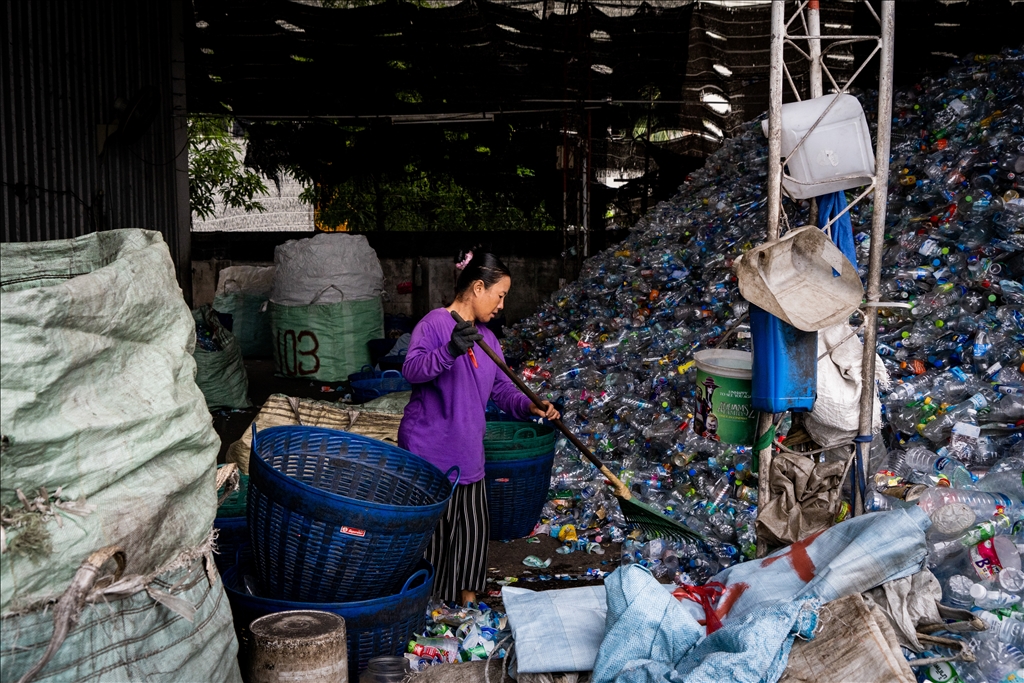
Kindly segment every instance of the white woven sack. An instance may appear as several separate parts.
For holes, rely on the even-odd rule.
[[[275,249],[276,274],[270,301],[285,306],[304,306],[314,304],[328,304],[371,299],[379,296],[383,289],[383,272],[376,254],[363,235],[329,234],[323,233],[308,239],[289,241]]]
[[[863,344],[849,325],[844,323],[818,331],[817,397],[813,409],[805,418],[805,427],[814,440],[825,447],[849,442],[859,433],[859,406],[862,382]],[[881,360],[876,355],[875,380],[884,387],[889,383],[888,374]],[[873,410],[872,433],[878,433],[881,427],[881,409],[876,390]]]

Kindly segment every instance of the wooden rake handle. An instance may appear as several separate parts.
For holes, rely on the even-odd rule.
[[[628,500],[632,498],[630,491],[620,479],[614,475],[604,463],[558,419],[549,420],[591,463],[595,465],[611,484],[617,497]],[[476,343],[525,395],[541,410],[546,410],[544,403],[505,363],[485,341],[481,340]],[[465,321],[456,311],[451,311],[452,318],[458,323]]]

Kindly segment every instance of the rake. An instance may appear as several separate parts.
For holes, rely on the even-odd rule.
[[[705,540],[701,535],[666,516],[650,505],[635,499],[622,481],[611,472],[609,468],[558,419],[550,421],[601,473],[610,483],[626,522],[632,526],[639,528],[650,537],[663,537],[676,540]],[[504,362],[486,342],[481,340],[476,343],[527,397],[540,409],[546,409],[542,401]],[[463,318],[453,310],[450,315],[459,323],[463,322]]]

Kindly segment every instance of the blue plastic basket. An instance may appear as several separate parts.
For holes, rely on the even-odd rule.
[[[250,545],[247,517],[216,517],[213,525],[218,531],[214,561],[221,574],[234,565],[239,551],[242,547]]]
[[[382,373],[381,371],[375,370],[373,366],[367,364],[361,367],[360,372],[349,374],[348,378],[350,382],[369,380],[381,378]]]
[[[250,594],[245,589],[242,576],[252,568],[244,560],[224,573],[223,578],[242,648],[251,647],[251,637],[247,628],[252,621],[267,614],[291,610],[317,610],[331,612],[344,617],[348,650],[349,680],[356,681],[372,657],[403,654],[409,641],[424,630],[426,609],[432,588],[434,572],[430,564],[421,558],[413,573],[405,581],[400,591],[388,596],[356,602],[328,603],[309,603],[270,599]]]
[[[379,378],[351,381],[353,401],[364,402],[375,399],[392,392],[405,391],[411,390],[411,384],[405,380],[401,373],[395,370],[385,370]]]
[[[485,466],[490,524],[490,539],[495,540],[508,540],[525,537],[532,531],[539,519],[547,496],[554,456],[553,452],[526,460],[486,461]]]
[[[256,566],[262,584],[274,598],[310,602],[341,602],[374,598],[395,593],[423,554],[435,526],[457,483],[457,466],[444,473],[430,463],[409,452],[383,442],[336,430],[297,426],[270,427],[257,433],[254,425],[247,513]],[[456,473],[456,484],[449,480],[451,473]]]

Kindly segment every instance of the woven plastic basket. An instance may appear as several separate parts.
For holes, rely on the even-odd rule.
[[[216,517],[213,526],[218,531],[214,555],[214,561],[221,574],[234,565],[239,549],[250,544],[250,538],[247,519],[243,517]]]
[[[258,574],[269,595],[279,599],[312,602],[343,602],[356,599],[371,599],[396,592],[422,556],[439,517],[447,503],[455,485],[448,479],[454,472],[457,484],[457,466],[445,473],[414,454],[379,441],[340,431],[313,427],[285,426],[269,428],[254,434],[250,470],[248,521]]]
[[[518,460],[486,460],[485,467],[490,523],[490,539],[495,540],[508,540],[525,537],[531,532],[539,519],[546,499],[551,477],[554,454],[550,452],[536,458]]]
[[[395,370],[386,370],[378,378],[351,381],[353,399],[358,402],[365,402],[395,392],[411,390],[411,384],[405,380],[401,373]]]
[[[377,379],[381,377],[382,373],[383,372],[375,370],[373,366],[366,364],[358,372],[349,374],[348,378],[350,382]]]
[[[344,617],[348,650],[349,680],[355,682],[371,658],[384,655],[402,655],[411,639],[424,630],[426,609],[434,580],[434,571],[429,563],[421,559],[396,594],[365,601],[336,603],[306,603],[272,599],[250,594],[244,585],[244,575],[252,569],[243,561],[223,574],[223,578],[241,644],[245,647],[250,645],[248,626],[254,619],[272,613],[290,610],[318,610],[331,612]]]
[[[485,453],[488,461],[532,459],[554,451],[555,431],[550,427],[530,422],[495,421],[487,423],[484,441]]]
[[[248,483],[248,475],[239,474],[239,488],[225,498],[218,507],[213,526],[218,532],[214,557],[218,570],[222,573],[235,564],[237,552],[242,546],[250,544],[246,514]],[[226,490],[226,485],[218,489],[218,501],[222,498]]]

